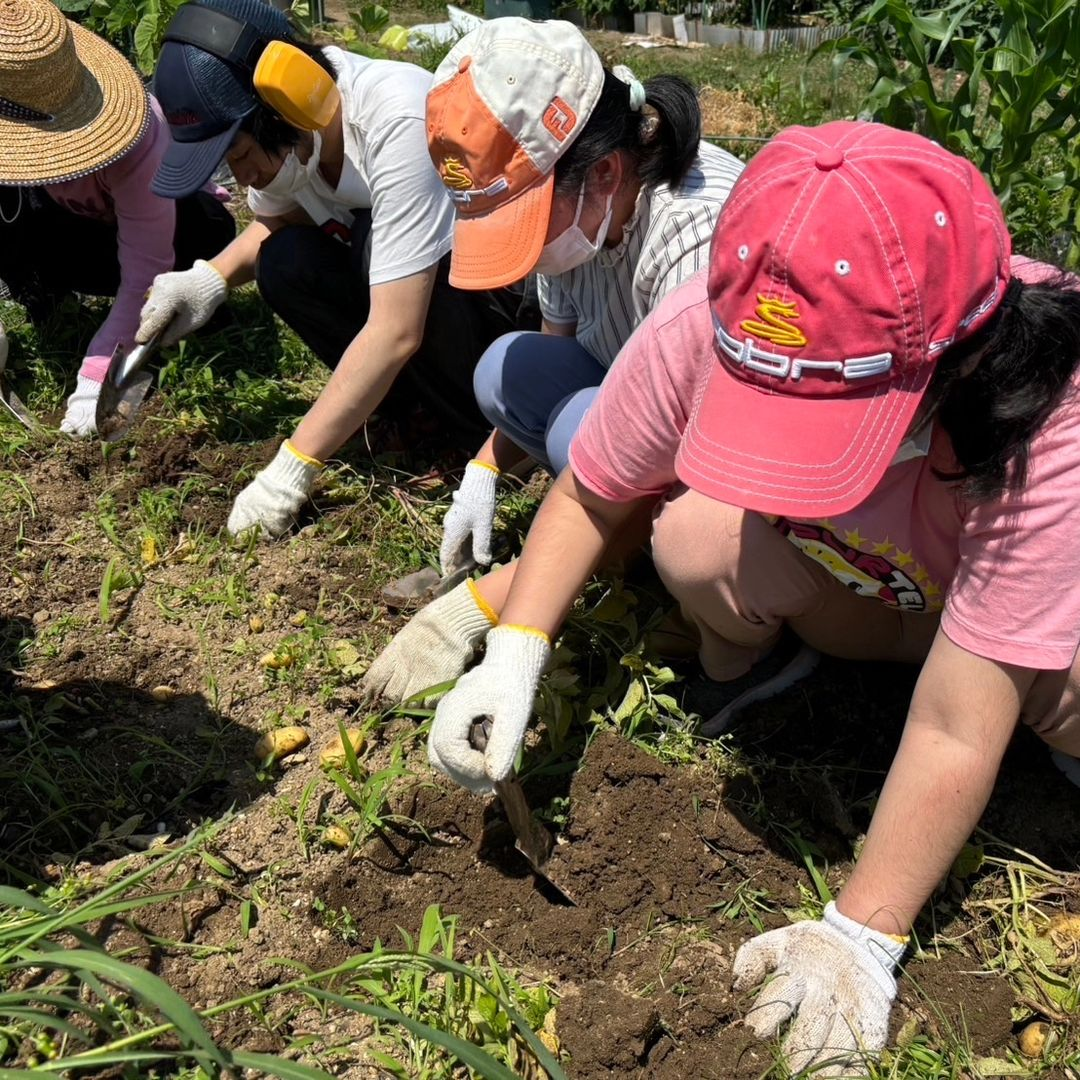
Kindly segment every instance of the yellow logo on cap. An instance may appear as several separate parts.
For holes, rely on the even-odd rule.
[[[461,161],[453,157],[446,157],[443,162],[442,179],[445,186],[458,190],[466,190],[473,188],[473,179]]]
[[[748,318],[740,323],[740,328],[753,337],[766,340],[778,346],[791,347],[800,347],[807,345],[807,338],[799,328],[783,321],[789,319],[799,319],[801,316],[794,301],[784,301],[758,293],[756,312],[759,321]]]

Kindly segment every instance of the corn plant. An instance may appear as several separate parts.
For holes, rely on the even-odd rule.
[[[1080,127],[1080,7],[1071,0],[991,0],[992,19],[986,20],[987,0],[956,0],[921,14],[902,0],[874,0],[854,22],[849,35],[819,49],[832,54],[837,68],[853,60],[869,66],[877,76],[865,99],[860,116],[920,132],[976,163],[1002,201],[1019,247],[1045,245],[1048,233],[1080,227],[1080,150],[1075,143]],[[1055,253],[1073,267],[1080,262],[1080,248],[1072,238]]]

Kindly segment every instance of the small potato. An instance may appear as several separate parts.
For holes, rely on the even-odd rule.
[[[338,825],[330,825],[324,831],[322,837],[323,844],[339,849],[346,849],[352,841],[352,837],[349,831],[343,827]]]
[[[1080,944],[1080,914],[1061,913],[1052,917],[1049,924],[1049,933],[1063,941]]]
[[[176,697],[176,691],[173,687],[166,684],[162,684],[154,687],[150,690],[150,695],[154,701],[161,703],[169,702]]]
[[[275,762],[306,747],[311,739],[304,728],[297,726],[289,726],[267,732],[257,742],[253,750],[253,756],[257,761],[262,762],[268,759]]]
[[[249,630],[253,633],[258,633],[262,632],[265,626],[263,618],[257,615],[253,615],[248,619]]]
[[[1028,1024],[1020,1033],[1018,1039],[1019,1048],[1022,1054],[1029,1058],[1037,1058],[1041,1057],[1046,1046],[1051,1033],[1051,1028],[1047,1023],[1040,1021]]]
[[[321,769],[341,768],[345,767],[347,759],[343,742],[340,734],[320,751],[319,761]],[[366,745],[366,740],[360,729],[352,728],[345,730],[355,755],[359,756]]]
[[[259,666],[265,669],[272,670],[276,670],[290,667],[294,664],[295,660],[294,656],[290,653],[281,653],[271,652],[263,655],[259,661]]]
[[[300,610],[291,616],[289,621],[292,626],[297,627],[301,627],[305,625],[308,619],[308,614],[306,610]]]

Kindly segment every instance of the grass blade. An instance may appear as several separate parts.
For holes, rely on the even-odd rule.
[[[237,1052],[232,1055],[236,1064],[244,1068],[257,1070],[260,1075],[277,1077],[281,1080],[332,1080],[331,1075],[327,1072],[286,1059],[267,1054],[247,1052]]]
[[[100,954],[83,949],[53,952],[21,954],[21,966],[38,966],[68,970],[78,973],[87,971],[126,988],[154,1007],[174,1025],[180,1035],[222,1069],[228,1068],[229,1063],[224,1052],[216,1046],[195,1012],[183,998],[158,976],[104,954]]]

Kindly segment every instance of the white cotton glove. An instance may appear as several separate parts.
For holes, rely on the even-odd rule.
[[[463,568],[468,558],[468,542],[471,536],[472,556],[479,565],[488,566],[491,562],[491,540],[496,504],[496,488],[499,470],[493,466],[473,460],[467,465],[461,484],[452,497],[453,504],[444,519],[444,535],[440,551],[440,564],[443,575],[448,576]]]
[[[360,684],[365,698],[401,702],[429,688],[455,679],[462,674],[478,648],[498,620],[491,609],[479,600],[473,582],[467,581],[421,609],[382,651],[369,668]],[[435,700],[433,696],[423,698],[425,704]]]
[[[540,631],[527,627],[500,625],[487,634],[485,658],[481,664],[460,678],[456,686],[439,703],[429,737],[428,754],[430,763],[460,785],[478,794],[491,793],[494,782],[502,781],[510,775],[532,711],[539,681],[552,651],[547,636]],[[477,751],[469,741],[474,720],[488,718],[492,721],[485,752]]]
[[[227,296],[228,287],[222,275],[206,261],[199,259],[189,270],[160,274],[155,277],[148,297],[140,313],[140,323],[134,339],[139,343],[145,343],[157,333],[168,328],[161,338],[161,344],[165,346],[174,344],[182,338],[206,324]]]
[[[81,438],[93,435],[96,431],[96,409],[102,383],[81,374],[77,376],[76,387],[67,400],[67,408],[60,425],[60,431],[66,434]]]
[[[745,990],[762,983],[771,972],[773,977],[761,990],[745,1021],[759,1038],[770,1038],[796,1012],[783,1047],[793,1075],[820,1063],[829,1064],[813,1074],[815,1078],[865,1076],[861,1052],[876,1053],[886,1044],[889,1016],[896,993],[895,969],[906,950],[906,944],[842,915],[831,901],[825,909],[823,920],[801,922],[757,936],[739,948],[734,964],[734,989]]]
[[[296,522],[296,515],[308,497],[323,464],[298,452],[286,439],[275,457],[236,498],[226,526],[228,532],[235,536],[257,526],[261,536],[274,538],[282,535]]]

